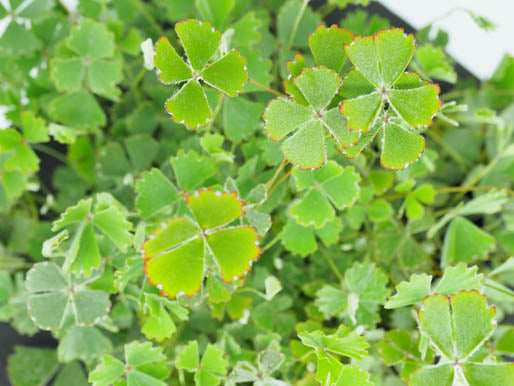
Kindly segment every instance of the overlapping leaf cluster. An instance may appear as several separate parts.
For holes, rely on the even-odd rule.
[[[96,385],[297,386],[444,385],[509,385],[513,382],[514,328],[505,317],[513,313],[514,237],[513,205],[514,135],[514,59],[507,55],[489,80],[479,86],[459,79],[445,48],[451,36],[430,26],[408,35],[381,16],[360,7],[345,10],[339,25],[323,25],[327,15],[350,4],[368,5],[369,1],[331,0],[320,6],[304,0],[110,0],[0,0],[0,321],[9,323],[19,334],[32,336],[42,329],[57,341],[56,348],[17,346],[6,363],[12,385]],[[492,28],[491,21],[465,10],[482,28]]]

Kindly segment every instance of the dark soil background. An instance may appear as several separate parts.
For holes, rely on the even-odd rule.
[[[9,386],[10,382],[8,381],[6,365],[8,356],[13,353],[15,345],[22,345],[36,347],[57,347],[57,342],[49,332],[41,331],[32,337],[22,336],[17,333],[9,324],[4,323],[0,323],[0,386]],[[369,6],[365,8],[368,12],[377,14],[390,20],[392,26],[402,27],[407,33],[416,32],[414,28],[404,20],[399,17],[377,2],[373,2]],[[51,186],[51,179],[53,172],[60,162],[44,153],[37,153],[41,160],[41,164],[46,166],[39,171],[39,178],[45,182],[46,186]],[[337,9],[330,13],[325,19],[327,25],[339,24],[340,20],[346,16],[346,14],[362,7],[354,6],[350,5],[343,10]],[[476,79],[466,68],[457,63],[455,66],[459,80],[471,78]],[[315,9],[325,4],[325,0],[313,0],[309,5]],[[47,144],[58,151],[63,152],[65,148],[61,144],[54,142]],[[440,81],[441,92],[447,92],[453,86]],[[511,316],[511,322],[514,322],[514,316]]]

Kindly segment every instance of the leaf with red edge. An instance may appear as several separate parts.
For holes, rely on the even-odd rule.
[[[202,189],[186,197],[186,204],[191,213],[191,218],[186,216],[175,218],[151,234],[150,239],[143,244],[144,269],[150,284],[158,287],[164,293],[171,298],[183,293],[190,298],[200,290],[206,271],[206,266],[212,259],[206,259],[207,254],[211,255],[215,264],[214,270],[219,269],[222,279],[228,283],[239,277],[244,277],[261,253],[259,246],[257,231],[252,226],[229,225],[244,215],[244,203],[238,199],[237,193],[220,192],[209,189]]]
[[[329,28],[323,25],[319,25],[316,29],[314,33],[309,36],[308,43],[315,61],[317,65],[324,65],[333,70],[340,72],[347,58],[347,55],[344,49],[344,45],[352,42],[354,38],[353,34],[344,28],[340,28],[336,25],[333,25]]]

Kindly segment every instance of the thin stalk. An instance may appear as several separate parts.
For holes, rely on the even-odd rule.
[[[278,188],[279,185],[283,182],[291,175],[292,171],[293,170],[289,170],[286,174],[283,175],[273,187],[269,190],[268,195],[271,195],[274,191],[274,190]]]
[[[320,7],[317,11],[321,19],[325,19],[331,12],[335,10],[336,6],[335,4],[329,4],[327,3]]]
[[[50,147],[40,143],[35,143],[30,145],[36,150],[40,152],[48,155],[65,164],[68,162],[67,158],[61,153],[54,149]]]
[[[506,192],[510,195],[514,195],[514,190],[507,188],[496,186],[451,186],[447,187],[435,189],[435,193],[464,193],[472,191],[483,191],[502,190]],[[412,192],[406,192],[404,193],[398,193],[388,195],[381,197],[386,200],[391,201],[404,198]]]
[[[503,155],[503,153],[498,153],[491,161],[488,165],[481,170],[478,174],[474,176],[471,180],[465,187],[472,187],[474,186],[482,180],[496,165],[499,161]],[[464,192],[462,192],[454,197],[453,204],[457,202],[461,199],[464,194]]]
[[[208,123],[205,130],[205,133],[208,133],[212,127],[216,118],[220,111],[222,106],[225,99],[225,95],[223,94],[219,96],[217,104],[213,113],[213,115],[209,122]]]
[[[286,51],[289,51],[290,47],[291,47],[299,25],[307,6],[310,0],[303,0],[300,10],[296,18],[287,44]]]
[[[280,240],[282,234],[279,232],[272,240],[262,247],[262,252],[264,252],[269,249],[274,245]]]
[[[485,281],[484,286],[485,286],[502,293],[512,297],[514,297],[514,295],[510,292],[503,289],[490,284],[486,282]]]
[[[268,300],[265,294],[262,293],[254,288],[248,287],[240,288],[240,289],[236,291],[239,293],[251,293],[257,295],[262,298],[266,300]]]
[[[249,83],[250,83],[263,90],[267,92],[277,96],[281,96],[286,97],[286,95],[277,90],[271,88],[260,83],[259,82],[252,79],[249,79]]]
[[[276,179],[280,173],[284,168],[287,164],[289,162],[285,159],[284,158],[277,168],[271,179],[266,183],[265,187],[267,192],[268,192]]]
[[[344,278],[329,253],[328,254],[324,248],[321,248],[320,250],[322,254],[327,260],[332,270],[338,279],[342,282],[344,282]]]
[[[463,170],[467,170],[468,164],[464,158],[449,145],[437,134],[434,132],[430,130],[429,129],[426,133],[431,139],[439,145],[455,160],[459,167],[463,169]]]

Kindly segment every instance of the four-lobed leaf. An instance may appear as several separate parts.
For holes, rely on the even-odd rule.
[[[109,194],[97,194],[96,204],[93,211],[93,199],[91,198],[81,200],[74,206],[67,208],[65,212],[61,214],[60,218],[53,223],[52,231],[58,231],[64,228],[73,227],[75,231],[70,245],[65,254],[65,260],[63,266],[64,271],[70,271],[77,275],[83,274],[87,277],[96,269],[100,268],[102,261],[95,230],[97,227],[121,252],[126,252],[132,241],[132,236],[130,232],[132,225],[126,218],[126,210]]]
[[[215,263],[212,269],[219,269],[222,279],[228,283],[239,277],[244,277],[251,268],[252,262],[259,257],[261,251],[258,245],[258,236],[255,228],[244,225],[229,225],[244,216],[243,203],[236,194],[205,189],[186,196],[186,205],[190,211],[190,215],[174,218],[163,227],[156,230],[142,247],[145,262],[144,267],[149,283],[159,288],[161,292],[172,298],[180,294],[190,297],[199,291],[207,268]]]
[[[441,359],[437,365],[424,367],[416,371],[412,376],[409,384],[417,386],[430,384],[445,385],[451,385],[454,380],[468,385],[503,384],[510,384],[514,378],[514,365],[510,363],[491,363],[476,361],[472,356],[492,334],[496,327],[494,307],[488,307],[486,297],[475,291],[462,291],[450,297],[436,294],[426,298],[419,313],[419,324],[422,334],[427,337],[430,343],[445,360]]]
[[[122,75],[122,66],[120,62],[114,59],[115,47],[114,34],[108,30],[106,26],[89,19],[85,19],[73,28],[67,41],[67,47],[76,55],[51,59],[51,76],[58,90],[68,92],[75,92],[81,90],[86,83],[91,92],[117,101],[121,92],[115,85],[120,82]]]
[[[367,141],[358,145],[364,146],[381,131],[382,135],[382,148],[381,163],[385,168],[400,170],[417,161],[424,149],[424,138],[412,130],[430,125],[434,116],[439,110],[441,103],[438,98],[439,90],[438,86],[422,81],[417,74],[403,73],[416,50],[413,35],[406,36],[401,28],[377,32],[374,36],[356,38],[352,43],[345,45],[346,54],[355,67],[344,79],[340,94],[346,99],[340,106],[341,113],[348,119],[347,124],[350,130],[372,135]],[[350,158],[354,151],[350,147]]]
[[[311,171],[305,171],[295,167],[292,173],[297,189],[305,192],[301,199],[293,203],[289,210],[289,214],[300,224],[307,227],[312,225],[317,229],[324,227],[330,221],[334,220],[335,212],[333,206],[338,209],[342,210],[347,207],[351,207],[358,198],[360,191],[359,183],[361,178],[355,171],[354,167],[349,167],[343,168],[334,161],[330,161],[320,169]]]
[[[27,272],[26,281],[26,288],[28,293],[27,302],[28,311],[33,321],[39,328],[47,330],[57,330],[62,327],[68,317],[72,317],[78,326],[90,326],[96,324],[107,315],[111,305],[108,294],[103,291],[89,289],[88,284],[95,278],[93,277],[88,280],[67,277],[55,263],[44,262],[35,264],[32,269]]]
[[[178,369],[182,369],[186,371],[194,373],[195,385],[198,386],[216,386],[220,384],[220,380],[219,378],[227,374],[227,362],[223,357],[224,353],[223,349],[216,348],[216,345],[208,344],[201,359],[199,357],[198,341],[191,341],[185,348],[183,352],[178,355],[177,360],[175,364]]]
[[[182,59],[166,37],[162,37],[155,45],[155,64],[159,78],[165,84],[182,84],[179,89],[166,103],[166,109],[171,115],[175,122],[182,123],[191,130],[205,125],[212,118],[213,114],[203,87],[199,80],[229,96],[235,96],[244,89],[244,86],[248,79],[248,73],[246,67],[247,61],[235,49],[217,59],[216,54],[221,43],[221,33],[214,30],[210,23],[196,20],[189,20],[175,24],[175,30],[183,47],[187,60]]]
[[[303,105],[292,99],[278,98],[269,103],[264,113],[265,129],[270,139],[275,142],[283,140],[281,148],[285,158],[294,165],[302,169],[309,170],[320,168],[327,162],[327,156],[326,139],[327,135],[333,140],[337,148],[341,150],[358,141],[359,133],[351,133],[346,126],[346,121],[336,108],[330,106],[332,100],[337,93],[341,84],[340,76],[334,71],[324,66],[313,68],[306,68],[292,81],[308,105]]]
[[[30,111],[21,112],[22,126],[21,133],[15,129],[11,128],[0,130],[0,151],[7,153],[8,157],[3,162],[3,168],[8,172],[13,172],[18,171],[25,175],[30,175],[38,171],[40,160],[30,145],[49,141],[48,131],[45,120],[36,116]]]
[[[94,370],[89,375],[89,381],[95,386],[107,386],[115,384],[117,385],[121,377],[124,377],[125,384],[128,386],[145,385],[154,386],[164,386],[167,384],[162,380],[167,377],[169,372],[166,368],[166,357],[162,352],[162,348],[153,346],[151,342],[142,342],[134,341],[124,346],[124,362],[110,355],[104,355],[102,360]]]
[[[390,297],[384,306],[387,310],[415,304],[420,302],[427,296],[433,294],[452,295],[463,290],[482,290],[483,274],[477,274],[478,266],[467,267],[463,262],[455,266],[446,268],[441,278],[436,285],[432,286],[432,275],[422,274],[413,274],[408,282],[404,281],[396,286],[396,294]]]

